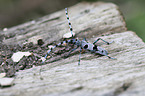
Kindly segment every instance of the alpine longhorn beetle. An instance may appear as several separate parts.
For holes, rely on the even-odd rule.
[[[42,61],[43,64],[46,59],[48,55],[54,48],[60,46],[60,45],[68,43],[69,44],[73,44],[77,46],[77,47],[71,50],[68,55],[72,52],[79,48],[80,48],[80,52],[78,65],[80,65],[80,60],[82,49],[89,51],[89,52],[98,54],[106,56],[111,59],[116,59],[114,58],[113,58],[109,56],[108,57],[108,52],[103,48],[99,46],[95,45],[99,40],[101,40],[107,44],[109,45],[109,44],[113,42],[108,42],[100,38],[97,39],[97,40],[93,42],[93,44],[87,42],[86,39],[82,40],[77,39],[72,39],[64,41],[63,41],[60,43],[54,46],[49,50],[48,51],[44,58],[46,58],[43,60]],[[73,32],[72,34],[73,29],[72,29],[70,21],[69,22],[68,9],[66,8],[65,7],[65,11],[69,26],[70,32],[71,30],[72,38],[73,38]]]

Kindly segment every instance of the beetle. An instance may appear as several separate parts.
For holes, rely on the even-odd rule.
[[[113,42],[108,42],[100,38],[97,39],[97,40],[92,43],[88,43],[86,39],[81,40],[77,39],[72,39],[60,42],[60,43],[54,46],[49,50],[48,51],[44,58],[46,58],[43,60],[42,61],[43,64],[46,59],[48,55],[53,49],[61,45],[68,43],[69,44],[73,44],[77,46],[77,47],[71,50],[68,55],[72,52],[79,48],[80,48],[80,52],[78,65],[80,65],[80,59],[82,50],[86,50],[92,53],[98,54],[106,56],[111,59],[115,59],[117,58],[113,58],[109,56],[108,57],[108,52],[103,48],[99,46],[95,45],[100,39],[102,41],[109,45],[110,44]],[[75,37],[73,35],[73,31],[72,33],[73,29],[71,25],[71,22],[69,21],[68,10],[69,9],[65,8],[65,11],[67,19],[69,26],[70,32],[71,30],[72,38]]]

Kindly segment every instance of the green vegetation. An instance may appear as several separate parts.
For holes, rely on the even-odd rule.
[[[128,30],[131,30],[137,33],[138,36],[143,39],[144,43],[145,41],[145,13],[139,13],[141,14],[137,14],[139,15],[135,17],[130,19],[126,20]]]
[[[99,1],[110,2],[114,3],[119,6],[120,9],[124,16],[127,26],[128,30],[136,32],[136,33],[145,43],[145,7],[144,3],[145,5],[145,0],[82,0],[85,1]]]
[[[110,2],[114,3],[119,6],[120,9],[124,16],[127,26],[128,30],[130,30],[136,32],[136,33],[145,43],[145,8],[144,3],[145,5],[145,0],[98,0],[101,1]]]

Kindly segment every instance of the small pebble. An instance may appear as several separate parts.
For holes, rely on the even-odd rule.
[[[21,51],[14,53],[11,58],[13,58],[11,59],[15,62],[19,62],[20,59],[24,56],[29,56],[33,53],[27,52],[19,52]]]
[[[46,59],[43,57],[41,57],[42,62],[44,62]]]
[[[49,45],[48,47],[49,49],[53,48],[53,45]]]
[[[6,76],[6,73],[0,73],[0,78],[2,78]]]
[[[3,31],[7,31],[8,29],[9,28],[4,28]]]
[[[35,24],[37,22],[34,20],[30,22],[33,24]]]
[[[28,43],[32,42],[34,44],[38,44],[38,40],[43,38],[40,36],[34,36],[28,39]]]
[[[5,87],[5,86],[9,86],[13,85],[14,81],[13,83],[14,79],[15,78],[0,78],[0,86]]]
[[[63,38],[68,38],[72,37],[72,36],[71,32],[67,32],[69,33],[65,33],[63,36]],[[73,31],[73,36],[75,36],[75,33]]]

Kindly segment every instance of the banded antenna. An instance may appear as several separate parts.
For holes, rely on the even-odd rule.
[[[71,24],[69,20],[68,11],[67,7],[66,9],[65,7],[65,11],[68,22],[72,36],[73,38],[73,31],[72,33],[73,30],[71,26]]]

